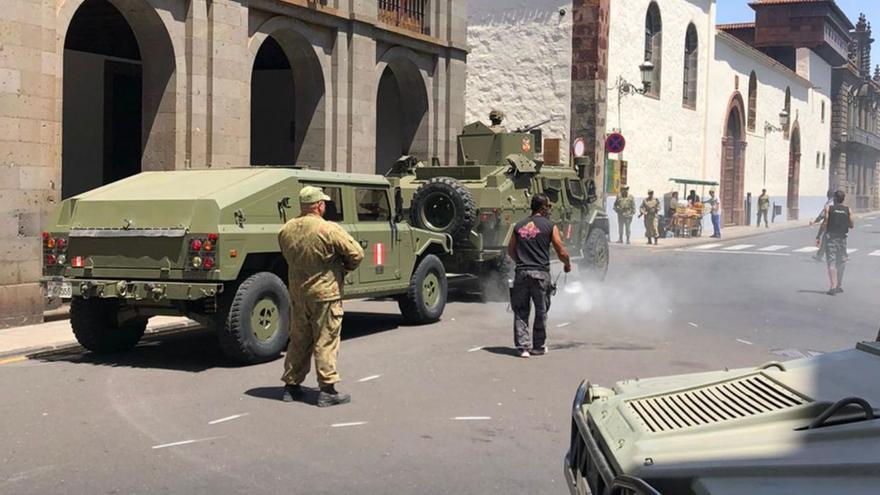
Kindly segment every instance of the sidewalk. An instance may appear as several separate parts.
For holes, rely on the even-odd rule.
[[[78,346],[67,318],[54,321],[49,321],[39,324],[5,329],[0,331],[0,363],[20,360],[33,355],[79,347]],[[175,332],[199,327],[199,324],[187,318],[181,317],[155,316],[150,319],[145,335]]]

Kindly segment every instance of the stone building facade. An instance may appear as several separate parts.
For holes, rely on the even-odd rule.
[[[0,166],[0,326],[41,320],[43,299],[37,282],[41,272],[40,234],[45,216],[61,199],[140,171],[245,166],[252,164],[292,164],[346,172],[384,172],[403,152],[448,163],[455,159],[455,137],[464,121],[467,0],[27,0],[4,0],[0,15]]]
[[[850,23],[831,0],[751,3],[757,14],[754,23],[720,26],[716,24],[716,0],[538,0],[527,2],[528,10],[493,10],[494,0],[471,0],[485,9],[471,16],[468,27],[469,60],[482,60],[483,74],[468,73],[468,118],[477,118],[492,105],[504,105],[509,92],[502,75],[519,69],[487,57],[489,47],[502,46],[526,63],[516,80],[531,78],[524,86],[538,88],[514,99],[517,108],[504,107],[519,122],[537,121],[550,108],[568,108],[569,127],[550,128],[550,134],[562,137],[566,148],[573,138],[584,137],[590,143],[597,179],[604,177],[605,158],[627,162],[626,180],[638,198],[651,188],[660,193],[672,190],[671,177],[718,181],[726,225],[746,224],[749,192],[754,202],[764,187],[789,219],[811,214],[823,204],[829,183],[832,68],[842,63],[839,42],[847,40]],[[604,135],[618,129],[628,140],[622,155],[603,154]],[[646,59],[652,61],[651,87],[645,95],[632,90],[642,89],[640,67]],[[550,39],[552,57],[538,57],[545,48],[533,45],[530,33],[537,33],[538,41]],[[788,30],[797,19],[806,19],[804,33]],[[789,121],[783,130],[780,115],[785,110]],[[568,63],[572,70],[547,70]],[[562,12],[571,12],[570,31]],[[570,92],[555,91],[569,84]]]

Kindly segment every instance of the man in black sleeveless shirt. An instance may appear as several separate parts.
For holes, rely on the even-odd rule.
[[[563,245],[558,229],[548,218],[551,207],[550,202],[546,195],[536,194],[531,201],[532,215],[515,225],[508,247],[508,255],[517,263],[514,284],[511,294],[511,307],[515,315],[514,328],[514,343],[522,358],[532,355],[542,355],[546,353],[546,326],[552,287],[549,249],[552,245],[564,267],[566,273],[571,271],[570,257]],[[528,324],[532,302],[535,306],[534,339],[530,339]]]
[[[842,205],[846,195],[843,191],[839,190],[834,193],[834,204],[826,207],[822,227],[825,237],[825,250],[830,284],[830,288],[827,294],[832,296],[843,291],[841,287],[847,258],[847,247],[846,240],[849,230],[855,227],[849,207]]]

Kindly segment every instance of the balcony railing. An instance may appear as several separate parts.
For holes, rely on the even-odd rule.
[[[865,130],[858,127],[853,126],[848,129],[848,141],[860,144],[874,149],[880,151],[880,136],[874,133]]]
[[[378,0],[379,12],[379,20],[384,23],[418,33],[423,34],[430,35],[430,29],[427,22],[427,16],[429,0]]]

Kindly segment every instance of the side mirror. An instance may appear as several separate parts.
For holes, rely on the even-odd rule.
[[[597,198],[597,191],[595,181],[589,178],[586,185],[587,191],[587,196],[586,201],[589,203],[593,203]]]
[[[394,223],[399,223],[403,221],[403,199],[402,192],[400,187],[395,187],[394,194],[395,208]]]

